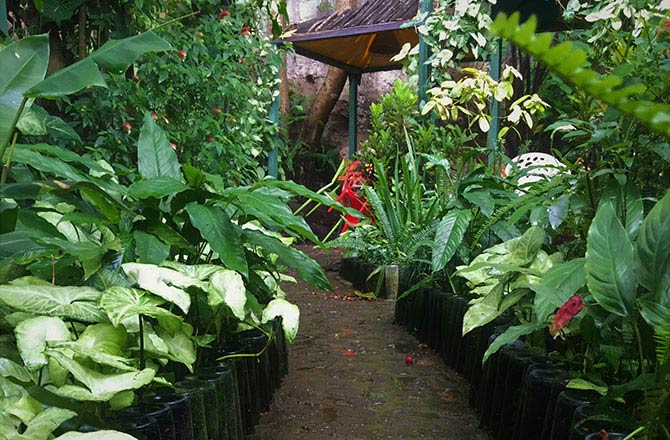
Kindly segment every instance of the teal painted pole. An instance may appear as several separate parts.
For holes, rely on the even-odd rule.
[[[273,141],[273,148],[270,152],[268,158],[268,175],[277,179],[278,175],[278,134],[275,134]],[[278,125],[279,119],[281,96],[282,95],[278,94],[273,101],[273,102],[269,111],[269,119],[273,124]]]
[[[1,31],[6,35],[8,35],[8,17],[6,4],[6,0],[0,0],[0,31]]]
[[[423,36],[419,35],[419,53],[418,76],[418,99],[420,108],[427,100],[427,93],[430,74],[430,67],[427,63],[430,56],[430,49]],[[433,0],[420,0],[420,13],[425,14],[429,14],[433,9]]]
[[[500,129],[500,103],[492,97],[491,99],[491,120],[487,143],[489,150],[488,164],[490,168],[493,167],[493,163],[495,159],[495,155],[494,153],[498,144],[498,136]],[[490,61],[490,74],[492,79],[496,81],[500,81],[502,56],[502,40],[499,38],[496,50],[492,55]]]
[[[349,133],[349,159],[353,159],[357,148],[357,119],[358,97],[358,87],[361,81],[361,74],[357,73],[350,73],[349,78],[349,125],[348,129]]]

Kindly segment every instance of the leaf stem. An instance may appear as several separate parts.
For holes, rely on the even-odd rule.
[[[139,333],[140,341],[139,339],[140,357],[140,370],[144,370],[146,366],[144,336],[143,315],[139,313],[138,317],[139,321]]]
[[[7,180],[9,171],[11,164],[11,162],[15,148],[16,143],[18,136],[18,132],[15,132],[13,138],[9,152],[7,156],[7,159],[2,171],[2,174],[0,178],[0,183],[4,184]]]
[[[8,131],[7,136],[0,145],[0,161],[3,158],[13,134],[22,113],[27,103],[28,98],[24,96],[21,102],[13,120],[10,126]]]

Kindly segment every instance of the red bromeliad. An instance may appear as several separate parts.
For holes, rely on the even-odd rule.
[[[367,216],[369,215],[369,206],[367,201],[359,192],[363,187],[367,179],[363,176],[363,172],[358,170],[361,164],[359,160],[352,162],[347,168],[345,175],[338,178],[343,181],[340,194],[336,200],[344,205],[352,208]],[[349,214],[345,214],[345,223],[341,232],[345,232],[350,226],[354,226],[359,223],[360,219]]]
[[[550,332],[553,337],[557,337],[560,332],[571,320],[575,316],[582,310],[584,306],[581,296],[577,295],[573,295],[559,308],[555,315],[554,320],[550,328]]]

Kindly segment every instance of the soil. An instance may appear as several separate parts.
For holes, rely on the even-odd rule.
[[[289,300],[297,304],[301,311],[300,331],[289,352],[290,371],[275,395],[270,411],[262,415],[260,423],[249,440],[315,440],[337,438],[354,440],[385,439],[489,439],[488,435],[479,429],[475,413],[468,405],[468,383],[446,366],[438,354],[427,348],[401,327],[393,324],[395,301],[378,299],[369,302],[355,295],[350,284],[338,275],[341,254],[331,250],[328,254],[303,246],[304,251],[321,263],[330,279],[334,292],[319,291],[301,281],[294,285],[284,286]],[[406,356],[414,358],[411,364],[406,363]]]

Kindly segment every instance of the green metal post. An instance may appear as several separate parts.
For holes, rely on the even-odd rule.
[[[353,159],[355,153],[357,148],[357,119],[358,97],[358,87],[361,81],[361,73],[351,73],[349,76],[349,121],[349,159]]]
[[[500,114],[500,103],[492,97],[491,102],[491,120],[487,143],[489,149],[488,164],[491,168],[495,159],[495,155],[494,153],[497,147],[498,140],[498,136],[500,129],[500,124],[499,120]],[[502,39],[498,40],[496,51],[492,55],[490,62],[490,74],[492,79],[496,81],[500,81],[502,54]]]
[[[0,31],[4,33],[6,35],[8,35],[8,17],[6,4],[6,0],[0,0]]]
[[[278,135],[275,135],[274,143],[273,148],[270,152],[268,158],[268,175],[277,179],[278,175],[278,150],[277,146],[278,140]],[[277,125],[279,121],[280,106],[281,100],[281,96],[282,95],[278,94],[273,101],[269,113],[269,119],[273,124]]]
[[[428,45],[425,41],[422,35],[419,35],[419,54],[418,77],[418,96],[419,106],[422,106],[427,100],[427,96],[428,84],[430,76],[430,67],[427,63],[428,59],[430,56],[430,49]],[[420,0],[420,14],[429,14],[433,9],[433,0]]]

